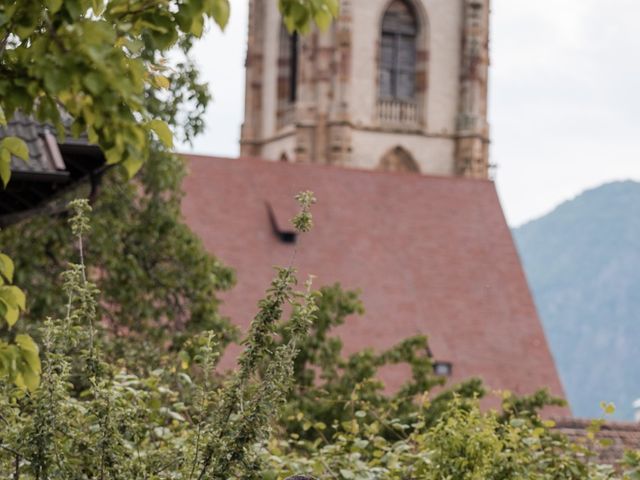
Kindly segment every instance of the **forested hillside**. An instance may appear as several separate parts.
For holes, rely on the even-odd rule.
[[[514,234],[545,330],[574,414],[587,417],[600,415],[599,402],[603,400],[616,402],[618,418],[633,419],[632,403],[640,394],[640,183],[626,181],[612,183],[587,191],[576,198],[561,205],[548,215],[515,229]]]

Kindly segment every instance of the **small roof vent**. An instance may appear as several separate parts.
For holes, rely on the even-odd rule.
[[[291,221],[291,219],[295,216],[296,212],[292,199],[289,199],[289,202],[272,199],[272,200],[266,202],[270,221],[274,232],[281,242],[289,244],[295,244],[297,240],[297,233]]]

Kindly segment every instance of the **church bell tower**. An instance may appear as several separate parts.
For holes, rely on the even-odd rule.
[[[283,161],[328,164],[375,170],[420,172],[426,174],[488,178],[488,155],[487,88],[489,57],[489,0],[342,0],[340,16],[325,33],[315,30],[306,36],[291,35],[283,26],[275,0],[250,0],[249,36],[246,66],[245,118],[241,138],[241,155]]]

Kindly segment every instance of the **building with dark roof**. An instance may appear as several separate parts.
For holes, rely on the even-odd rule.
[[[295,263],[302,275],[317,275],[316,286],[340,282],[345,289],[361,289],[366,315],[351,318],[338,330],[348,354],[365,348],[386,349],[414,334],[427,334],[434,359],[454,382],[480,376],[490,388],[526,394],[547,386],[554,395],[564,395],[517,253],[489,174],[487,104],[489,53],[489,0],[345,0],[333,28],[298,37],[287,31],[274,3],[263,0],[250,0],[244,117],[240,145],[243,158],[232,160],[189,155],[182,213],[209,250],[237,270],[238,285],[224,296],[223,312],[244,328],[248,325],[277,265],[288,265],[295,252]],[[297,208],[292,197],[301,190],[312,190],[320,200],[314,208],[316,226],[312,233],[299,239],[289,223]],[[388,369],[383,378],[389,388],[399,387],[407,372]]]
[[[617,466],[623,458],[626,451],[640,449],[640,422],[595,421],[597,428],[593,428],[594,420],[569,418],[556,420],[556,430],[567,436],[570,440],[576,444],[584,446],[595,452],[596,456],[593,460],[598,463]]]
[[[345,289],[361,289],[366,315],[351,317],[339,331],[347,354],[370,347],[381,351],[414,334],[428,334],[434,360],[452,364],[451,378],[453,382],[480,376],[489,387],[527,394],[547,386],[554,395],[563,396],[563,390],[493,183],[489,180],[382,172],[246,159],[227,159],[187,156],[189,173],[184,183],[183,212],[190,227],[201,237],[207,249],[237,270],[238,285],[223,296],[222,312],[243,327],[247,327],[273,274],[273,265],[287,266],[295,253],[295,265],[302,276],[314,274],[316,286],[340,282]],[[315,227],[311,233],[298,239],[289,222],[297,210],[293,196],[301,190],[312,190],[319,200],[313,209]],[[400,385],[407,375],[400,371],[387,371],[384,380],[391,389]]]
[[[15,157],[11,158],[11,180],[5,189],[0,189],[0,225],[5,225],[18,220],[33,211],[45,205],[53,198],[82,181],[89,180],[94,188],[105,166],[105,159],[99,147],[90,144],[85,137],[75,138],[68,136],[62,140],[57,138],[51,126],[37,122],[31,118],[17,113],[8,123],[6,127],[0,127],[0,139],[11,136],[20,137],[28,147],[29,158],[27,162]]]

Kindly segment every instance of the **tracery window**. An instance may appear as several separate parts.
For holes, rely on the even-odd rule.
[[[298,47],[299,41],[297,33],[290,34],[283,24],[281,27],[278,62],[278,100],[290,103],[294,103],[297,97],[298,69]]]
[[[379,95],[381,99],[394,99],[408,101],[415,99],[416,87],[416,50],[418,31],[418,24],[415,12],[411,6],[404,0],[394,0],[388,8],[383,17],[381,31],[381,49],[379,69]]]
[[[299,47],[299,39],[297,33],[291,34],[282,23],[281,27],[279,40],[277,90],[277,103],[276,120],[277,128],[282,128],[292,124],[294,120],[295,105],[298,94]]]

